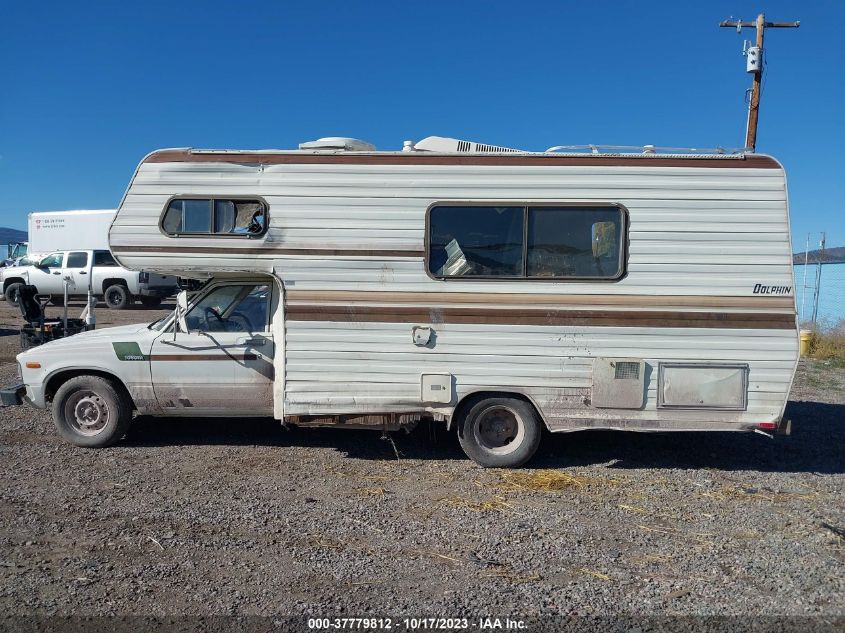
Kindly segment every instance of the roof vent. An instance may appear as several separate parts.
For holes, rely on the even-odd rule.
[[[328,150],[357,151],[368,152],[377,150],[375,146],[364,141],[352,138],[344,137],[326,137],[313,141],[302,143],[298,146],[300,150]]]
[[[447,153],[505,153],[522,152],[522,150],[456,139],[444,137],[430,136],[418,142],[414,146],[414,150]]]

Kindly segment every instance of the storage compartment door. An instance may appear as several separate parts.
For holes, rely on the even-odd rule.
[[[747,405],[748,364],[682,363],[660,363],[659,368],[658,399],[658,408],[669,408],[737,410],[745,410]]]

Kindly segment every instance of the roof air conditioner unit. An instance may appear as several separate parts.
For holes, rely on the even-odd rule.
[[[414,145],[414,149],[420,151],[427,151],[445,153],[503,153],[524,152],[522,150],[456,139],[444,137],[430,136],[418,142]]]
[[[302,143],[298,146],[300,150],[330,150],[369,152],[377,150],[375,146],[364,141],[352,138],[344,137],[326,137],[313,141]]]

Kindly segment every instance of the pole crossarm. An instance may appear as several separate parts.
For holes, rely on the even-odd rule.
[[[752,22],[748,21],[733,21],[725,20],[719,23],[719,27],[726,27],[735,28],[739,27],[744,28],[756,28],[757,24],[756,21]],[[794,22],[764,22],[763,25],[766,28],[796,28],[800,27],[800,21],[796,21]]]

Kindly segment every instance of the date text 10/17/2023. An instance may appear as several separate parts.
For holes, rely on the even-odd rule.
[[[520,630],[525,631],[528,627],[523,620],[507,618],[490,617],[466,618],[428,618],[424,617],[396,618],[358,617],[342,617],[338,618],[309,618],[307,624],[309,630],[441,630],[445,631],[454,630]]]

